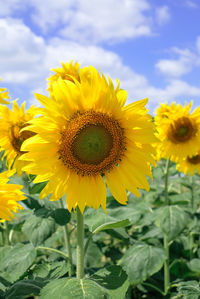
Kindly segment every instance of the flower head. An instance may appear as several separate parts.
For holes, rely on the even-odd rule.
[[[145,108],[147,99],[132,103],[124,107],[127,95],[124,90],[119,89],[119,84],[115,90],[111,80],[107,81],[103,75],[101,76],[95,68],[90,67],[90,80],[80,71],[80,84],[76,79],[73,83],[69,81],[65,81],[60,78],[53,84],[53,94],[55,101],[41,95],[35,95],[45,107],[41,117],[32,120],[28,129],[38,134],[23,142],[22,150],[28,152],[21,156],[21,160],[30,161],[23,169],[37,175],[35,182],[49,181],[39,196],[43,198],[51,193],[51,200],[57,200],[67,193],[67,206],[70,211],[78,205],[82,213],[86,205],[98,209],[100,205],[106,210],[106,182],[116,200],[122,204],[126,204],[127,200],[126,189],[132,191],[136,196],[140,196],[138,188],[149,190],[149,186],[146,175],[151,176],[151,168],[150,163],[155,163],[152,157],[153,151],[151,143],[155,141],[152,119]]]
[[[15,171],[7,171],[0,174],[0,217],[1,221],[4,220],[11,220],[14,216],[12,212],[16,212],[24,208],[17,202],[25,199],[25,197],[22,191],[20,190],[24,187],[16,184],[7,184],[8,180],[9,182],[9,177],[13,175]]]
[[[54,97],[53,90],[53,85],[60,77],[64,80],[73,82],[76,80],[80,82],[80,72],[83,74],[87,75],[87,76],[89,80],[89,69],[88,67],[80,68],[80,64],[76,62],[73,65],[73,60],[69,63],[63,63],[62,61],[62,67],[57,68],[51,70],[56,73],[54,74],[47,79],[49,81],[48,84],[48,89],[47,89],[49,92],[51,97]]]
[[[199,174],[200,174],[200,150],[194,155],[189,155],[181,159],[177,162],[177,169],[178,171],[183,172],[187,175],[188,174],[194,175],[195,171]]]
[[[0,88],[0,104],[9,104],[9,102],[4,99],[10,99],[10,97],[8,95],[8,91],[6,91],[6,88]],[[0,80],[1,82],[1,77]]]
[[[200,147],[200,108],[197,108],[192,114],[190,111],[192,103],[191,103],[183,107],[180,105],[175,105],[173,104],[167,113],[167,117],[161,119],[159,115],[155,117],[155,122],[157,130],[157,136],[160,141],[159,149],[161,153],[160,155],[165,158],[170,158],[175,161],[182,158],[186,157],[190,153],[195,155]]]
[[[1,150],[5,150],[4,151],[3,159],[5,156],[7,160],[7,165],[9,169],[15,169],[19,175],[21,172],[21,168],[26,164],[24,161],[20,161],[19,158],[22,154],[21,147],[22,143],[28,138],[34,135],[34,133],[30,131],[23,131],[21,130],[27,126],[27,122],[31,120],[35,117],[39,110],[33,106],[31,107],[25,112],[25,104],[24,102],[20,108],[15,100],[13,103],[13,111],[8,108],[9,107],[3,106],[0,107],[0,142]]]

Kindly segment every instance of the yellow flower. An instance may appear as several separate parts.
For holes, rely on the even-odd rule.
[[[148,100],[146,99],[124,106],[127,95],[126,91],[120,90],[118,85],[115,90],[111,80],[107,81],[105,77],[100,75],[95,68],[90,67],[90,80],[88,81],[84,74],[80,73],[80,83],[75,79],[74,83],[60,79],[54,84],[53,92],[56,102],[44,96],[36,94],[37,99],[45,106],[42,117],[32,120],[28,129],[38,134],[23,143],[22,150],[27,152],[20,159],[30,161],[23,169],[37,175],[35,182],[49,181],[39,196],[43,198],[51,193],[51,200],[57,200],[67,193],[67,206],[69,211],[78,206],[83,213],[86,205],[97,209],[101,206],[106,210],[106,182],[116,200],[122,204],[127,204],[126,188],[139,197],[140,195],[138,188],[149,190],[149,184],[145,175],[151,176],[151,168],[150,163],[155,163],[152,157],[153,149],[150,143],[155,142],[152,119],[147,113],[145,106]]]
[[[9,102],[4,99],[10,99],[10,97],[8,95],[8,91],[6,91],[6,88],[0,88],[0,104],[9,104]],[[0,80],[1,82],[1,77]]]
[[[160,141],[159,149],[160,151],[160,156],[166,158],[170,158],[174,161],[186,157],[189,153],[194,156],[200,147],[200,108],[197,108],[192,114],[190,111],[192,103],[184,106],[183,108],[180,104],[178,105],[172,106],[172,110],[167,113],[168,117],[161,118],[156,116],[155,118],[155,122],[157,130],[157,136]]]
[[[20,210],[24,208],[17,202],[25,199],[25,197],[22,191],[20,190],[24,187],[23,186],[15,184],[7,184],[8,180],[9,182],[9,177],[13,175],[15,173],[12,171],[7,171],[0,174],[0,221],[5,220],[11,220],[14,216],[12,212],[16,213],[19,209]]]
[[[177,163],[177,170],[181,172],[183,172],[187,175],[188,173],[192,175],[193,176],[195,172],[196,171],[199,175],[200,173],[200,149],[194,156],[189,155],[181,160],[180,159]]]
[[[169,118],[170,116],[171,115],[177,113],[182,106],[179,104],[174,103],[176,102],[172,102],[170,106],[167,104],[162,103],[156,110],[156,114],[154,119],[156,123],[160,123],[161,121]]]
[[[27,131],[22,131],[20,130],[27,126],[26,122],[32,120],[38,112],[39,110],[33,106],[31,107],[25,112],[25,104],[24,102],[20,108],[15,100],[13,103],[13,111],[6,106],[0,106],[0,144],[1,150],[5,150],[4,151],[3,159],[5,156],[7,160],[7,165],[9,169],[15,169],[20,176],[22,167],[26,164],[24,161],[20,161],[19,158],[22,153],[20,148],[22,143],[29,137],[33,136],[33,132]]]

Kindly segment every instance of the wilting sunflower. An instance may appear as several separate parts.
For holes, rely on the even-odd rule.
[[[14,171],[5,171],[7,172],[0,173],[0,220],[11,220],[14,216],[12,212],[16,212],[24,208],[17,202],[25,199],[25,197],[22,191],[20,190],[24,187],[23,186],[15,184],[7,184],[9,180],[9,177],[13,176]]]
[[[0,86],[0,104],[9,104],[9,102],[4,99],[10,99],[10,97],[8,95],[8,91],[6,91],[6,88],[1,88]],[[1,82],[1,77],[0,80]]]
[[[200,108],[198,108],[192,113],[190,113],[192,102],[184,107],[179,104],[170,111],[168,113],[168,117],[163,118],[163,119],[155,117],[155,121],[157,132],[157,136],[160,141],[159,149],[162,157],[166,158],[170,158],[175,161],[182,158],[186,157],[189,152],[192,156],[196,154],[200,147]]]
[[[183,172],[187,175],[188,174],[194,175],[195,171],[199,174],[200,174],[200,151],[199,151],[194,155],[193,156],[189,155],[181,160],[180,159],[177,163],[177,167],[178,171]]]
[[[13,103],[13,111],[8,108],[9,107],[4,106],[0,106],[0,149],[4,151],[3,159],[5,156],[8,168],[11,169],[11,168],[16,170],[18,174],[21,174],[21,168],[26,164],[24,161],[20,161],[19,158],[22,153],[20,148],[23,142],[28,138],[34,135],[34,132],[27,131],[21,132],[21,128],[22,129],[27,126],[27,121],[31,120],[35,117],[39,110],[33,106],[31,107],[25,112],[25,104],[24,102],[20,108],[15,100]]]
[[[119,89],[119,85],[115,90],[111,80],[107,81],[103,75],[101,76],[95,68],[90,67],[91,80],[87,80],[84,75],[80,74],[81,85],[74,77],[74,83],[60,79],[53,85],[53,92],[56,102],[44,96],[36,94],[37,99],[44,105],[43,116],[32,120],[28,129],[38,134],[23,143],[22,150],[27,152],[20,159],[31,162],[23,169],[37,175],[35,182],[49,181],[39,196],[43,198],[51,193],[51,200],[57,200],[67,193],[67,206],[69,211],[78,205],[82,213],[86,205],[98,209],[100,205],[106,210],[106,182],[115,199],[122,204],[127,204],[126,188],[139,197],[138,187],[149,190],[149,184],[145,175],[151,176],[151,168],[150,163],[155,163],[152,157],[153,149],[150,143],[155,142],[152,119],[145,108],[147,99],[132,103],[124,107],[127,95],[125,91]]]

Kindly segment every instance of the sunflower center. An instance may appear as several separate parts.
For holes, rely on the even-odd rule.
[[[187,161],[192,164],[199,164],[200,162],[200,155],[198,154],[196,155],[191,157],[187,157]]]
[[[36,134],[30,131],[26,131],[20,132],[21,129],[27,126],[27,124],[20,123],[12,126],[10,131],[11,143],[13,147],[18,154],[22,154],[24,152],[20,151],[20,150],[22,143],[27,139],[35,135]]]
[[[184,117],[177,119],[172,125],[171,123],[168,133],[168,138],[174,143],[182,143],[186,142],[192,138],[194,136],[195,136],[197,130],[196,129],[190,119],[186,117]]]
[[[88,125],[79,132],[73,142],[71,147],[73,154],[77,159],[83,163],[92,164],[98,164],[101,162],[108,156],[113,144],[112,136],[108,130],[104,126],[100,125]]]
[[[82,113],[76,113],[68,122],[65,128],[61,133],[59,149],[58,154],[64,165],[82,175],[93,175],[102,174],[106,171],[111,169],[119,162],[123,155],[125,148],[125,142],[124,131],[116,120],[104,113],[90,111]]]

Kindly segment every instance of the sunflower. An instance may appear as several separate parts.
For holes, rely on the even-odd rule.
[[[17,202],[25,199],[25,197],[22,191],[20,190],[24,187],[23,186],[15,184],[7,184],[8,180],[9,182],[9,177],[13,175],[15,171],[6,171],[0,174],[0,221],[5,220],[11,220],[14,216],[12,212],[16,212],[24,208]]]
[[[8,91],[6,91],[6,88],[0,88],[0,104],[9,104],[9,102],[4,99],[10,99],[10,97],[8,95]],[[1,82],[1,77],[0,80]]]
[[[119,89],[119,84],[115,90],[111,80],[107,81],[105,77],[99,74],[95,68],[90,67],[91,80],[88,81],[84,74],[80,73],[81,85],[74,77],[74,83],[60,79],[53,84],[53,94],[57,101],[52,100],[42,95],[36,94],[37,99],[45,106],[42,116],[31,121],[31,125],[27,128],[38,134],[23,142],[22,150],[28,152],[21,156],[21,160],[30,162],[23,169],[37,175],[35,182],[49,181],[40,194],[41,199],[51,193],[51,200],[57,200],[67,193],[67,206],[69,211],[78,206],[83,214],[86,205],[97,209],[101,206],[106,210],[106,182],[115,199],[122,204],[127,204],[126,188],[139,197],[140,195],[138,188],[149,190],[149,184],[145,175],[151,176],[151,168],[150,163],[155,163],[152,157],[153,149],[151,143],[155,141],[152,118],[147,113],[145,106],[148,100],[146,99],[124,106],[127,95],[126,91]]]
[[[20,176],[21,172],[21,168],[25,165],[25,161],[20,161],[19,158],[22,153],[20,148],[22,143],[29,137],[33,136],[34,132],[27,131],[21,132],[21,128],[22,129],[27,126],[26,122],[32,120],[39,110],[33,106],[31,107],[25,112],[25,103],[22,104],[21,109],[18,105],[16,101],[13,102],[13,111],[8,108],[9,107],[4,106],[0,106],[0,142],[1,150],[4,150],[3,158],[6,157],[8,169],[14,168]]]
[[[170,118],[171,115],[176,113],[181,109],[181,105],[179,104],[174,103],[176,102],[172,102],[171,105],[166,104],[162,103],[156,110],[155,119],[154,117],[155,122],[159,123],[163,120]]]
[[[63,63],[62,61],[62,67],[57,68],[51,70],[56,73],[54,74],[47,79],[49,81],[48,84],[48,89],[47,89],[49,92],[51,97],[53,97],[53,85],[58,79],[60,76],[63,80],[67,80],[73,82],[74,82],[74,78],[75,79],[80,82],[80,72],[84,73],[85,77],[87,74],[88,80],[89,78],[89,69],[88,67],[80,68],[80,64],[76,62],[73,65],[73,60],[69,63]]]
[[[200,149],[196,154],[192,156],[190,155],[187,156],[177,162],[177,170],[181,172],[183,172],[187,175],[188,174],[194,175],[195,171],[199,174],[200,174]]]
[[[160,142],[159,147],[160,155],[165,158],[170,158],[175,161],[177,161],[177,159],[181,159],[187,156],[189,151],[190,154],[194,156],[200,147],[200,108],[198,108],[192,113],[190,113],[192,102],[189,104],[184,106],[178,105],[172,106],[172,109],[167,112],[167,117],[162,118],[158,116],[155,117],[155,122],[157,130],[157,136]]]

